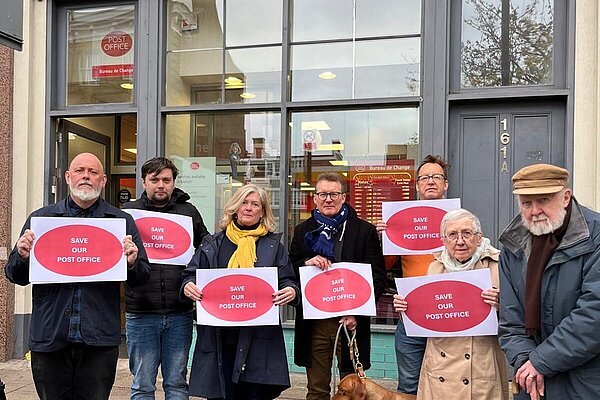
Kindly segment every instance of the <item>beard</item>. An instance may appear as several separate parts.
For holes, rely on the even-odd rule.
[[[531,222],[522,216],[522,222],[525,227],[535,236],[539,236],[548,234],[553,232],[562,226],[566,215],[566,209],[561,207],[561,209],[559,210],[555,219],[551,219],[544,214],[537,216],[532,216]]]
[[[101,193],[102,188],[100,186],[96,187],[92,186],[91,188],[80,189],[73,184],[69,184],[71,195],[81,201],[86,202],[99,198]]]

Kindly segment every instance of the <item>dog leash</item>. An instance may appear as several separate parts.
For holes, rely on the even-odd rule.
[[[336,378],[337,362],[337,349],[340,333],[343,327],[346,337],[348,341],[349,352],[350,358],[353,364],[354,369],[358,376],[362,379],[366,378],[366,377],[362,363],[359,360],[359,352],[357,343],[356,338],[356,329],[352,330],[352,335],[351,337],[346,326],[343,322],[338,328],[334,344],[334,350],[332,364],[332,372],[333,382],[331,394],[333,395],[335,393],[337,386]]]

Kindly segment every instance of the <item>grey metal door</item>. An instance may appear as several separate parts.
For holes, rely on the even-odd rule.
[[[467,104],[452,106],[450,112],[448,143],[448,159],[450,166],[448,198],[460,197],[463,207],[476,214],[481,220],[484,233],[496,246],[499,234],[518,212],[518,207],[512,195],[511,176],[523,166],[538,163],[549,163],[561,166],[565,165],[565,103],[561,101],[551,102],[545,101],[541,104],[536,102]]]

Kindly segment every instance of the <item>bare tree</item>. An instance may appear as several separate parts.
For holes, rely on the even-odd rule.
[[[532,0],[522,7],[514,6],[510,0],[493,1],[487,0],[465,0],[465,4],[474,14],[463,21],[465,25],[478,33],[478,38],[469,37],[462,40],[461,65],[461,82],[463,86],[472,87],[541,84],[552,83],[553,27],[553,8],[551,0]]]

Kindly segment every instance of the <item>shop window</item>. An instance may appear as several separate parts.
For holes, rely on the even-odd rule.
[[[398,2],[390,0],[376,2],[364,0],[323,2],[315,0],[293,1],[291,64],[292,88],[292,101],[418,96],[420,92],[420,55],[421,1],[415,0]]]
[[[365,41],[294,45],[292,49],[292,91],[293,101],[406,96],[418,96],[420,84],[420,38],[399,38],[395,39],[369,40]]]
[[[94,8],[66,9],[67,24],[66,99],[68,105],[115,103],[133,103],[134,59],[135,35],[135,10],[134,5],[121,5]]]
[[[462,5],[461,60],[460,83],[462,88],[522,85],[547,85],[553,83],[554,25],[554,2],[550,0],[463,0]]]
[[[281,122],[279,113],[255,113],[189,114],[169,115],[166,119],[165,154],[176,163],[181,170],[176,185],[191,195],[191,201],[199,210],[209,231],[213,233],[221,229],[218,226],[223,207],[237,189],[248,183],[264,186],[268,193],[276,220],[280,219],[280,152]]]
[[[263,0],[250,2],[241,0],[223,0],[219,1],[193,0],[186,2],[172,0],[168,2],[167,12],[166,97],[166,106],[181,106],[193,104],[279,102],[281,97],[281,55],[282,4],[281,0]]]
[[[291,152],[289,176],[290,199],[288,218],[289,240],[293,235],[294,227],[310,217],[310,213],[314,206],[313,196],[318,175],[324,172],[337,172],[345,182],[348,203],[356,210],[359,217],[373,223],[381,219],[382,201],[416,200],[415,185],[415,169],[419,163],[419,112],[417,108],[405,108],[318,112],[300,112],[292,114],[290,133]],[[388,287],[377,305],[377,323],[392,324],[397,323],[397,316],[392,307],[392,296],[395,291],[394,277],[401,273],[401,268],[394,265],[388,265]]]

